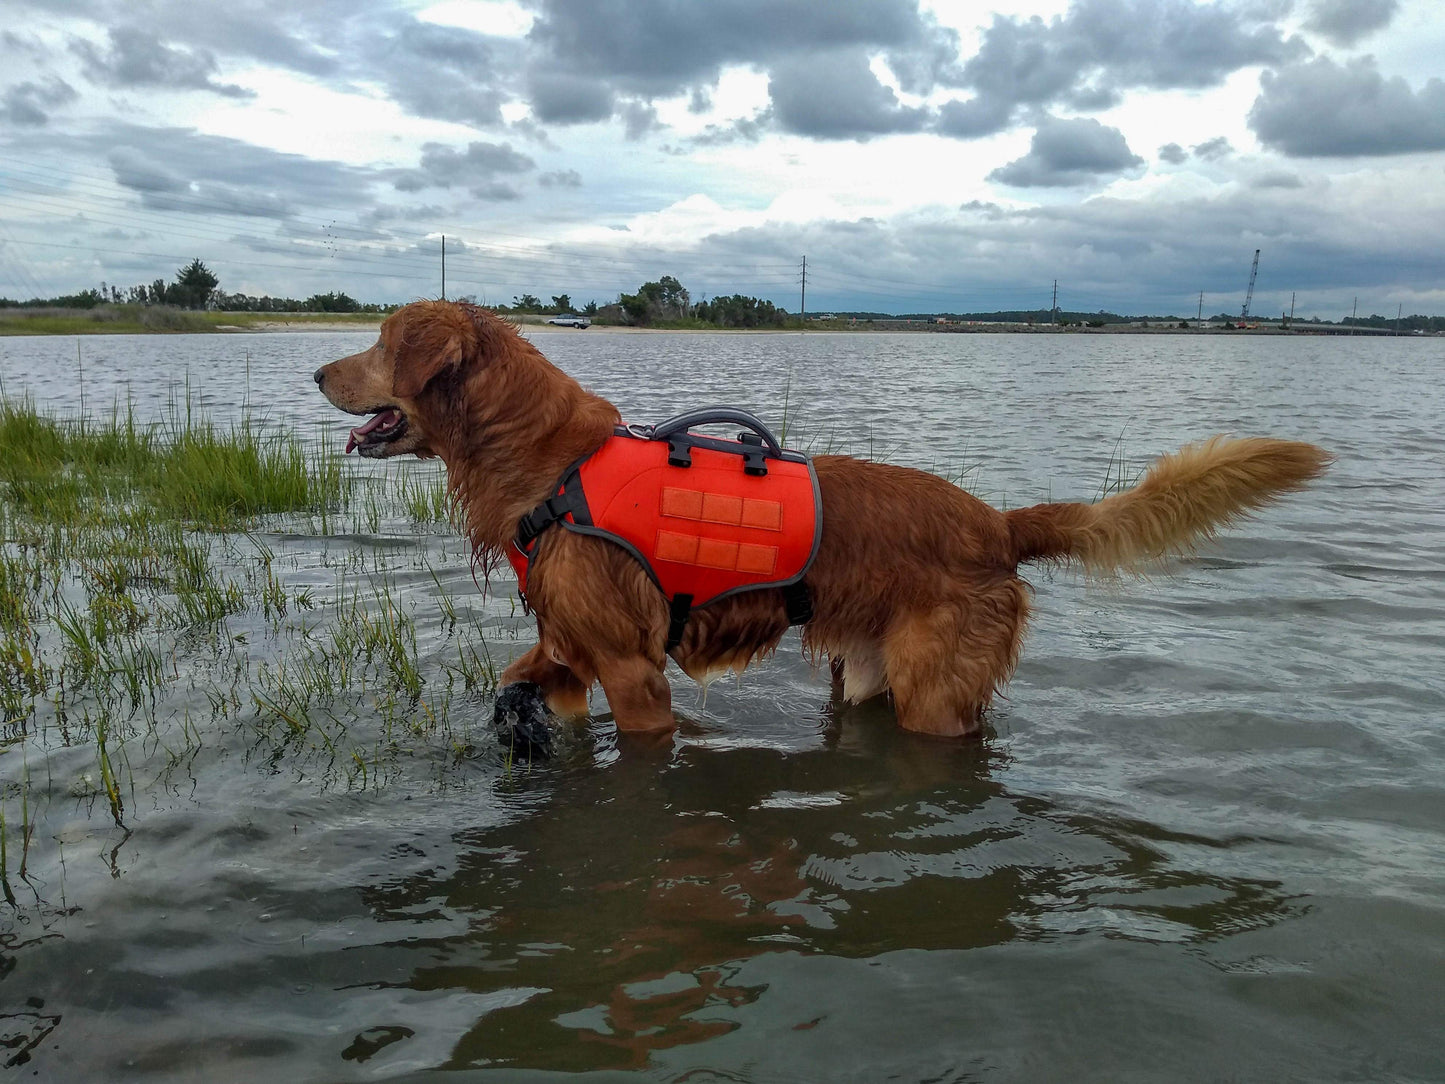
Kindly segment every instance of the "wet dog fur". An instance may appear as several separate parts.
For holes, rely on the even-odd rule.
[[[1266,438],[1214,438],[1158,459],[1136,487],[1093,504],[1049,503],[1002,513],[939,477],[917,470],[838,455],[816,456],[824,519],[820,549],[806,579],[815,611],[802,632],[806,649],[830,661],[836,695],[853,702],[888,693],[902,727],[945,737],[977,734],[990,699],[1015,668],[1028,614],[1030,588],[1018,573],[1023,562],[1071,562],[1104,575],[1186,552],[1201,539],[1322,473],[1330,457],[1314,445]],[[508,321],[464,302],[422,301],[406,306],[386,319],[374,347],[323,366],[314,376],[325,397],[344,412],[374,416],[351,435],[358,453],[375,459],[408,454],[442,459],[476,557],[487,568],[496,567],[524,515],[552,493],[566,466],[602,445],[620,419],[617,409],[547,361]],[[617,545],[567,530],[549,530],[540,538],[529,568],[528,600],[536,616],[539,642],[501,675],[507,701],[574,717],[588,714],[590,689],[600,682],[619,730],[664,731],[675,726],[664,668],[669,605],[638,562]],[[672,659],[698,682],[772,653],[788,627],[782,592],[767,588],[730,597],[693,612]]]

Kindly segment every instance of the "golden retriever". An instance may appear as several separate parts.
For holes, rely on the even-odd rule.
[[[1093,503],[1048,503],[1002,513],[942,479],[922,471],[838,455],[814,457],[821,495],[822,541],[806,579],[814,610],[802,633],[807,651],[830,659],[836,695],[853,702],[888,693],[901,727],[946,737],[977,734],[990,698],[1016,667],[1031,591],[1017,570],[1024,562],[1070,561],[1098,574],[1132,568],[1187,550],[1201,538],[1318,476],[1330,462],[1327,453],[1308,443],[1217,437],[1158,459],[1136,487]],[[442,458],[477,559],[493,568],[517,532],[519,520],[551,494],[566,467],[604,444],[620,420],[617,409],[551,364],[509,322],[475,305],[421,300],[387,318],[374,347],[319,368],[314,379],[335,407],[371,419],[353,430],[347,448],[376,459],[409,453]],[[639,562],[622,548],[603,539],[559,529],[544,531],[533,552],[526,595],[537,620],[538,643],[504,670],[498,720],[515,724],[544,705],[564,717],[587,714],[591,687],[600,682],[619,730],[658,731],[674,727],[665,669],[669,604]],[[671,658],[697,681],[773,652],[789,625],[781,590],[766,588],[732,596],[694,611]],[[545,734],[524,736],[545,747]]]

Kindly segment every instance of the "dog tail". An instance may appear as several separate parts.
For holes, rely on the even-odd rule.
[[[1091,573],[1107,575],[1120,571],[1139,570],[1161,560],[1191,551],[1199,542],[1320,475],[1332,461],[1330,455],[1312,444],[1260,438],[1231,439],[1219,436],[1158,458],[1136,486],[1092,504],[1072,503],[1043,504],[1007,512],[1006,517],[1018,561],[1075,561]]]

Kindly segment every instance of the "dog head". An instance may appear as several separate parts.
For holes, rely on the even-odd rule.
[[[385,458],[409,453],[424,457],[439,454],[435,443],[442,435],[427,428],[445,414],[428,401],[446,393],[443,386],[486,362],[483,321],[495,319],[473,306],[442,301],[419,301],[403,307],[384,320],[377,342],[369,349],[324,365],[315,372],[314,381],[332,404],[349,413],[371,417],[351,431],[346,450],[371,458]]]

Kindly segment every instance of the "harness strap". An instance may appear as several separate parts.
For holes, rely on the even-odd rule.
[[[573,484],[575,474],[567,479],[562,492],[544,500],[520,520],[514,542],[523,553],[529,553],[532,545],[541,534],[549,527],[565,518],[569,514],[580,520],[586,515],[586,504],[579,487]]]
[[[789,626],[804,625],[813,618],[813,608],[811,594],[805,582],[801,579],[781,588]],[[678,594],[671,600],[669,626],[664,653],[670,653],[679,646],[691,611],[694,596],[690,594]]]
[[[679,646],[691,609],[694,596],[690,594],[676,594],[672,600],[670,606],[670,620],[665,649],[665,653],[669,653]]]
[[[800,579],[782,588],[789,627],[805,624],[812,619],[814,611],[811,594],[804,580]]]

